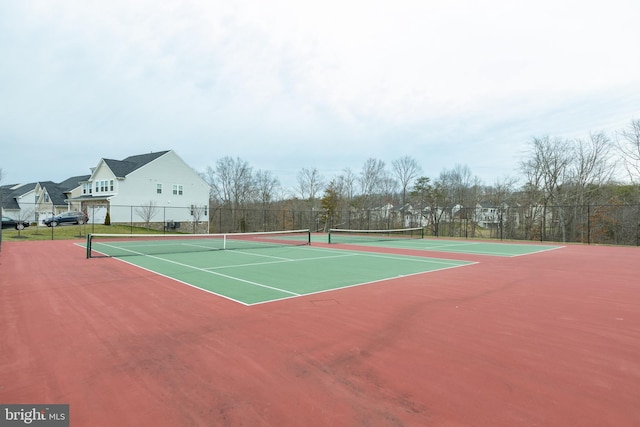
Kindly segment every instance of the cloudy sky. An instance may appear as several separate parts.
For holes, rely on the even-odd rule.
[[[463,164],[487,184],[514,174],[532,136],[585,137],[592,131],[614,132],[640,116],[640,2],[636,0],[539,0],[535,2],[515,0],[418,0],[325,0],[317,3],[298,0],[183,0],[179,1],[117,0],[1,0],[0,5],[0,167],[5,173],[3,184],[44,180],[61,181],[73,175],[88,174],[101,158],[121,159],[130,155],[172,149],[197,171],[203,171],[224,156],[239,157],[256,169],[269,170],[287,187],[293,187],[298,170],[316,168],[328,179],[348,167],[357,174],[368,157],[387,162],[408,155],[417,160],[426,176],[436,178],[442,170]]]

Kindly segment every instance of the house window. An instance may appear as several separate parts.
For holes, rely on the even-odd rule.
[[[156,187],[156,190],[157,194],[162,194],[162,184],[160,183],[158,183]]]
[[[111,193],[112,192],[114,191],[114,180],[110,180],[109,183]]]
[[[173,188],[173,195],[183,195],[183,186],[181,185],[175,185],[174,183]]]
[[[98,193],[99,191],[99,181],[96,181],[95,184],[95,193]]]
[[[106,180],[102,180],[101,182],[100,180],[100,191],[103,192],[107,191],[107,182]]]

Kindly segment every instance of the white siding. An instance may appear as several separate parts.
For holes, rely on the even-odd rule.
[[[186,222],[193,220],[190,209],[191,205],[202,206],[208,206],[209,194],[209,186],[200,176],[180,159],[172,150],[164,155],[131,173],[125,179],[116,181],[116,191],[110,201],[111,208],[110,213],[112,222],[142,221],[135,209],[130,207],[147,205],[152,201],[157,207],[157,214],[152,218],[152,222],[165,222],[169,221]],[[182,195],[173,195],[173,185],[182,185]],[[157,193],[157,185],[162,183],[162,194]],[[94,179],[110,179],[100,177],[107,176],[100,173]],[[208,221],[208,215],[200,217],[200,221]]]

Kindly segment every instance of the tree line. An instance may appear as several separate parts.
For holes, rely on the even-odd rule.
[[[453,205],[472,206],[482,201],[498,204],[518,198],[529,204],[555,205],[564,204],[606,203],[615,199],[624,203],[639,203],[637,187],[640,182],[640,119],[634,119],[612,137],[604,132],[592,132],[586,138],[566,139],[550,136],[534,137],[528,142],[527,150],[516,169],[518,176],[504,177],[486,185],[465,165],[458,164],[449,169],[443,169],[436,177],[424,175],[422,168],[414,158],[406,154],[388,163],[371,157],[365,161],[360,170],[344,169],[336,176],[326,177],[316,168],[302,168],[297,172],[295,188],[283,189],[278,178],[269,171],[253,169],[249,163],[240,158],[225,157],[218,159],[213,167],[208,167],[203,176],[211,186],[211,199],[214,204],[235,208],[252,206],[264,208],[286,202],[300,207],[320,209],[324,199],[326,207],[370,209],[385,205],[424,207],[437,201],[440,205]]]
[[[428,227],[435,236],[444,232],[454,236],[454,228],[451,224],[444,228],[444,222],[458,222],[455,232],[462,236],[475,235],[474,211],[479,206],[492,206],[499,219],[495,232],[510,238],[571,241],[591,241],[597,234],[602,242],[640,244],[640,120],[634,120],[611,136],[604,132],[592,132],[584,138],[566,139],[549,136],[532,137],[519,163],[514,168],[518,175],[500,178],[491,184],[485,184],[465,165],[457,164],[450,168],[445,168],[435,176],[427,176],[417,161],[409,155],[401,156],[387,164],[382,159],[368,158],[359,170],[346,168],[336,175],[327,178],[316,168],[302,168],[297,172],[295,188],[285,189],[271,172],[254,169],[241,158],[223,157],[212,167],[208,167],[203,176],[211,186],[211,208],[212,218],[218,208],[231,216],[224,221],[219,217],[221,231],[254,231],[271,227],[308,226],[321,231],[333,226],[343,227],[354,224],[374,228],[411,225]],[[396,223],[372,223],[370,214],[365,221],[360,213],[389,208],[393,206]],[[280,213],[268,221],[268,211],[297,211],[290,220],[280,219]],[[253,219],[247,214],[248,210],[260,210]],[[277,225],[266,226],[271,221]]]
[[[479,206],[494,206],[493,213],[499,216],[498,231],[519,239],[552,239],[564,241],[590,241],[595,234],[603,236],[602,242],[640,244],[640,119],[633,119],[626,126],[610,135],[603,131],[593,132],[582,138],[569,139],[550,136],[533,136],[527,143],[525,152],[514,168],[518,175],[501,178],[490,184],[485,184],[465,165],[457,164],[432,176],[426,175],[414,157],[404,155],[387,162],[374,158],[367,158],[359,170],[347,168],[331,177],[326,177],[316,168],[303,168],[298,171],[294,188],[284,188],[277,177],[269,171],[255,169],[242,158],[223,157],[201,174],[211,187],[209,206],[195,208],[194,218],[209,209],[211,219],[218,212],[230,212],[230,217],[222,222],[222,214],[212,230],[223,231],[254,231],[302,226],[317,229],[355,224],[373,228],[410,225],[427,227],[436,235],[443,232],[444,222],[458,221],[457,232],[461,235],[475,234],[476,225],[473,211]],[[396,222],[392,223],[385,212],[386,224],[363,212],[381,211],[393,207]],[[275,210],[293,212],[290,216],[266,212]],[[257,211],[251,220],[245,213],[249,209]],[[153,207],[149,206],[149,212],[142,212],[142,218],[148,218]],[[455,230],[450,223],[444,230],[452,234]],[[4,174],[0,167],[0,182]]]

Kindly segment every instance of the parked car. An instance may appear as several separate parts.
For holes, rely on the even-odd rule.
[[[53,227],[57,226],[61,224],[83,224],[88,221],[88,217],[85,213],[77,211],[69,211],[57,215],[53,217],[48,218],[43,221],[45,225],[49,227]]]
[[[28,221],[16,220],[9,217],[3,216],[2,217],[2,223],[1,228],[3,229],[14,228],[18,230],[21,230],[29,226],[29,222]]]

